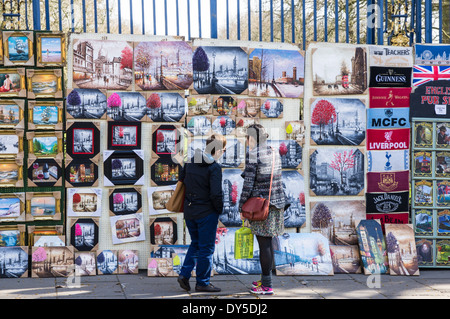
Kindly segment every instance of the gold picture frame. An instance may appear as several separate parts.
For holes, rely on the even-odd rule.
[[[25,101],[21,99],[7,99],[3,100],[0,100],[0,129],[24,129],[25,127],[24,123],[25,123],[24,117],[25,113],[24,111],[25,105]]]
[[[0,159],[23,159],[24,155],[24,144],[23,140],[24,132],[23,130],[0,130]],[[7,149],[16,148],[17,152],[8,153]],[[16,141],[14,137],[17,137],[17,143]]]
[[[26,135],[28,142],[28,159],[45,158],[54,158],[58,160],[63,159],[63,135],[62,131],[36,132],[31,131],[26,133]],[[46,144],[45,149],[39,146],[37,142]],[[52,141],[52,150],[49,149],[48,143]],[[56,145],[54,140],[56,137]]]
[[[25,192],[19,192],[17,193],[0,193],[0,204],[2,211],[0,215],[0,222],[16,222],[25,220]],[[14,202],[9,202],[8,199],[18,199],[19,205]],[[2,205],[8,205],[8,210],[4,213],[6,207]],[[20,210],[17,212],[16,210]]]
[[[62,81],[62,69],[26,69],[27,85],[27,96],[29,99],[42,98],[63,98]]]
[[[58,191],[54,192],[26,192],[26,221],[51,220],[61,220],[61,192]]]
[[[65,66],[67,58],[66,53],[66,41],[65,34],[61,32],[36,32],[36,66],[40,67],[55,66]],[[56,52],[57,48],[59,48],[59,52]]]
[[[0,97],[26,97],[27,95],[25,75],[25,68],[0,68]]]
[[[34,36],[32,31],[3,31],[3,38],[2,36],[4,54],[3,57],[3,64],[6,66],[34,66],[34,43],[33,45]]]
[[[13,246],[25,246],[26,230],[26,226],[22,224],[23,225],[8,225],[0,226],[0,232],[7,231],[19,231],[19,235],[18,242]]]
[[[64,227],[63,225],[41,226],[32,225],[28,225],[27,227],[27,231],[28,245],[30,248],[35,245],[35,237],[42,236],[54,236],[63,235],[64,231]]]
[[[0,174],[6,176],[0,180],[0,187],[24,187],[23,176],[23,159],[8,159],[0,161]]]
[[[28,130],[63,130],[63,123],[64,101],[43,101],[29,100],[28,103]],[[42,118],[37,124],[34,117],[36,111],[36,107],[45,107],[42,111],[38,112],[41,114]],[[50,118],[54,118],[54,108],[56,108],[57,113],[56,117],[57,121],[56,123],[51,122]],[[51,124],[45,124],[47,120]],[[44,117],[48,118],[45,120]]]

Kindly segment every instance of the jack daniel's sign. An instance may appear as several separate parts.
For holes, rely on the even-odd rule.
[[[385,213],[400,212],[404,212],[409,210],[409,190],[404,192],[390,193],[366,193],[366,213]]]
[[[412,68],[404,67],[370,67],[370,87],[411,87],[411,76]]]

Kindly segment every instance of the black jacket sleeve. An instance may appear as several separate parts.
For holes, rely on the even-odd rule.
[[[211,164],[210,171],[210,177],[209,175],[210,183],[210,198],[213,205],[215,209],[218,214],[221,214],[223,210],[223,204],[222,181],[222,171],[220,165],[216,164],[212,165]]]

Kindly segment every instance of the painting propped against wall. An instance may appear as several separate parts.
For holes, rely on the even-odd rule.
[[[330,250],[333,266],[334,274],[343,273],[361,273],[361,263],[358,245],[330,245]]]
[[[387,274],[389,265],[386,249],[386,244],[380,222],[377,220],[361,220],[356,229],[357,230],[359,247],[365,275],[376,274]]]
[[[386,236],[386,242],[388,255],[390,275],[419,275],[419,270],[416,247],[415,245],[414,232],[413,228],[411,224],[385,224]]]

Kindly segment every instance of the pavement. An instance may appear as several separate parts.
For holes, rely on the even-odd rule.
[[[445,269],[420,269],[420,276],[393,276],[387,275],[369,276],[361,274],[336,274],[332,276],[273,276],[273,286],[275,294],[271,296],[255,296],[249,293],[250,286],[252,281],[259,279],[259,275],[214,275],[210,282],[223,290],[218,293],[203,293],[193,291],[187,292],[180,288],[175,277],[148,277],[145,270],[141,270],[138,274],[120,275],[102,275],[73,278],[34,278],[0,279],[0,299],[149,299],[174,299],[194,301],[209,299],[224,299],[229,301],[244,300],[250,301],[276,299],[445,299],[450,298],[450,271]],[[191,277],[191,288],[195,287],[195,279]]]

